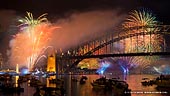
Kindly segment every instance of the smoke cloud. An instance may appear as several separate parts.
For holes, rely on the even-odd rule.
[[[54,24],[63,28],[58,29],[56,33],[55,31],[53,34],[53,39],[51,43],[55,48],[59,49],[57,48],[67,49],[71,47],[77,46],[82,43],[90,40],[96,38],[94,37],[99,37],[106,33],[109,30],[113,30],[114,33],[114,31],[113,29],[121,23],[124,18],[124,16],[123,14],[119,14],[119,11],[115,10],[105,10],[101,11],[94,11],[79,13],[74,13],[68,18],[63,19],[59,20]]]
[[[6,66],[7,56],[6,51],[7,53],[7,49],[9,48],[9,42],[11,35],[10,36],[10,31],[12,31],[12,29],[10,29],[11,25],[15,22],[13,22],[16,17],[16,12],[13,10],[0,10],[0,45],[1,43],[0,48],[0,53],[2,54],[3,60],[4,63],[2,65],[3,67]]]

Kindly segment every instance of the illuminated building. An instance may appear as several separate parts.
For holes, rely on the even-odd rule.
[[[56,72],[56,68],[55,59],[55,54],[52,54],[48,56],[47,65],[47,72]]]

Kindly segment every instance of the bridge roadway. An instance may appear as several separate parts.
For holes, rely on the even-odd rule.
[[[140,53],[124,53],[110,54],[95,55],[89,55],[75,56],[63,56],[62,59],[79,59],[94,58],[98,58],[111,57],[115,57],[130,56],[156,56],[154,55],[162,56],[166,56],[170,55],[170,52],[149,52],[145,53],[144,52]]]

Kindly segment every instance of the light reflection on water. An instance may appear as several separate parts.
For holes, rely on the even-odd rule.
[[[169,96],[168,94],[153,93],[155,92],[160,92],[155,89],[156,85],[145,87],[147,86],[142,86],[141,82],[144,77],[148,78],[153,79],[159,76],[160,75],[127,75],[126,77],[124,76],[120,76],[121,75],[118,76],[106,75],[106,78],[118,78],[118,77],[121,79],[119,80],[124,80],[126,78],[125,82],[126,81],[129,85],[129,87],[132,91],[132,92],[131,96]],[[70,94],[66,96],[116,96],[118,95],[113,94],[115,93],[109,92],[105,92],[102,90],[96,90],[96,91],[92,89],[92,87],[90,83],[91,82],[96,79],[100,77],[101,76],[95,75],[88,75],[88,79],[85,85],[81,85],[78,83],[72,83],[72,88],[70,89],[72,89],[71,93],[72,91],[71,95]],[[154,94],[148,93],[146,92],[154,92],[152,93]]]
[[[66,96],[117,96],[112,92],[105,92],[101,90],[93,90],[91,85],[90,83],[94,80],[101,77],[98,75],[85,75],[89,78],[86,81],[86,83],[81,85],[79,82],[74,82],[76,81],[71,80],[71,78],[78,78],[78,80],[80,79],[82,75],[65,75],[59,77],[65,78],[64,79],[64,87],[66,90]],[[154,78],[158,77],[158,75],[127,75],[126,79],[125,81],[129,84],[129,88],[133,91],[132,92],[131,96],[169,96],[166,94],[159,94],[161,93],[153,94],[149,94],[151,93],[144,94],[145,91],[146,92],[159,92],[154,88],[157,86],[147,86],[149,87],[143,86],[141,84],[142,78],[146,77],[151,79]],[[29,87],[27,83],[25,83],[20,86],[23,87],[24,87],[24,93],[16,94],[11,95],[13,96],[33,96],[34,91],[35,93],[35,88],[33,87]],[[54,84],[51,84],[50,85],[48,81],[48,79],[39,78],[44,83],[48,83],[48,84],[46,84],[49,88],[49,86],[53,86],[54,87],[58,85]],[[117,78],[118,76],[106,75],[106,78]],[[120,80],[122,80],[126,77],[122,76],[120,76],[119,75]],[[0,91],[0,96],[12,96],[10,95],[3,95]],[[139,92],[143,92],[143,93],[137,93]],[[17,84],[16,86],[18,86]]]

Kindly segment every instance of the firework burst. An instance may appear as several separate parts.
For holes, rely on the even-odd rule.
[[[142,10],[135,10],[129,13],[129,15],[126,19],[124,23],[122,24],[124,28],[136,27],[143,26],[152,25],[156,25],[160,23],[156,20],[156,17],[151,13],[152,12],[145,9],[140,9]]]
[[[22,23],[21,25],[20,23],[19,28],[22,29],[18,34],[16,34],[10,43],[11,43],[11,48],[10,61],[11,63],[14,62],[17,64],[23,65],[26,66],[31,70],[36,62],[37,58],[42,56],[39,55],[43,55],[42,50],[49,46],[49,43],[51,39],[52,32],[55,31],[56,28],[60,28],[61,27],[52,26],[54,25],[50,24],[45,16],[47,15],[45,14],[42,15],[36,19],[34,19],[32,13],[28,12],[27,13],[28,16],[27,16],[23,19],[18,20]]]
[[[144,32],[150,32],[159,31],[159,29],[157,28],[148,28],[145,26],[152,26],[160,24],[161,23],[157,21],[155,16],[149,11],[145,9],[140,9],[142,10],[135,10],[129,13],[129,15],[126,19],[124,23],[122,25],[124,29],[133,28],[135,29],[133,29],[124,33],[124,35],[133,34]],[[162,46],[163,42],[163,36],[158,34],[150,34],[148,35],[143,35],[132,37],[125,39],[125,52],[131,52],[129,53],[138,52],[159,52],[163,49],[159,46]],[[140,58],[142,61],[145,60],[145,63],[148,64],[149,64],[159,58],[158,56],[148,56],[144,57],[140,57]],[[141,63],[142,65],[144,64],[142,63]],[[134,58],[136,58],[135,56]],[[130,45],[132,46],[129,46]]]

